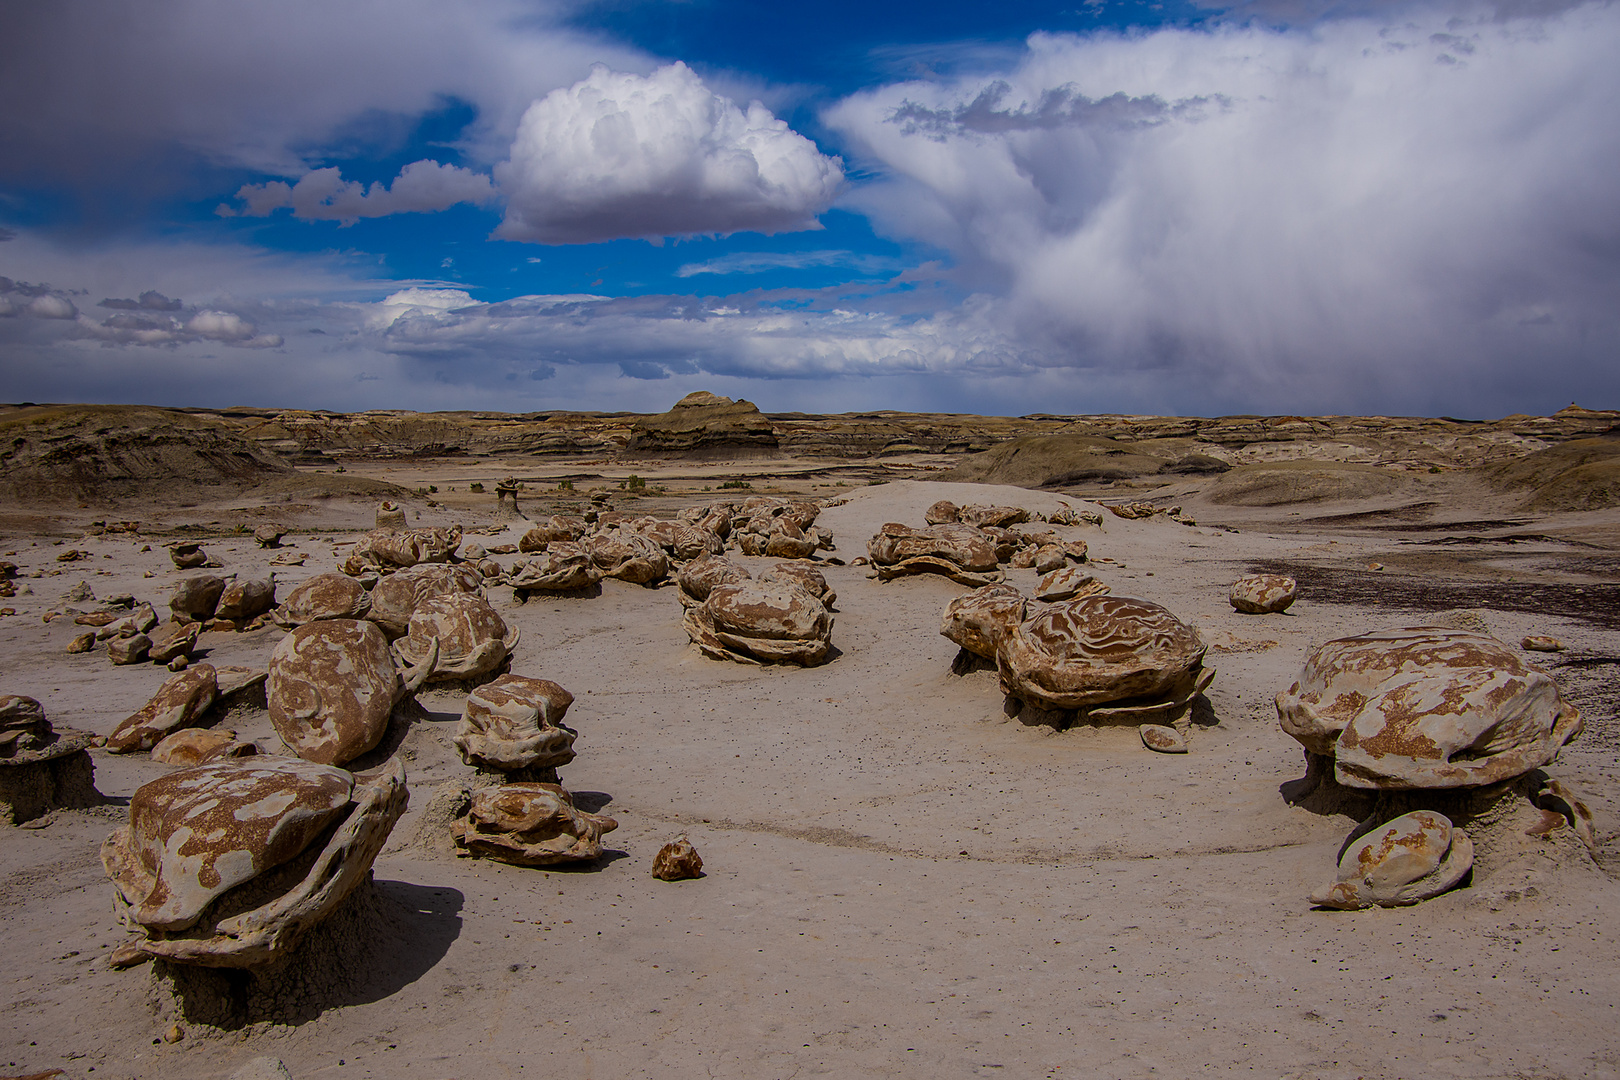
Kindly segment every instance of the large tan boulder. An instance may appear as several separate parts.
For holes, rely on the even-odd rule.
[[[366,534],[355,546],[353,557],[369,565],[383,569],[408,567],[427,562],[447,562],[454,555],[461,542],[463,532],[459,526],[450,528],[438,527],[396,530],[378,529]]]
[[[747,581],[714,587],[702,604],[687,608],[683,622],[691,639],[706,656],[748,663],[784,662],[813,667],[826,661],[831,653],[830,636],[833,620],[820,599],[790,581],[771,582]]]
[[[410,618],[420,605],[435,597],[456,594],[482,596],[483,575],[477,568],[463,564],[429,563],[403,569],[380,580],[370,591],[370,606],[364,617],[380,626],[391,640],[405,635],[409,629]]]
[[[527,554],[546,550],[550,544],[560,542],[576,542],[584,536],[589,527],[584,518],[572,515],[553,515],[549,520],[533,525],[519,540],[518,548],[521,553]]]
[[[968,652],[986,659],[994,660],[999,646],[1025,619],[1028,600],[1016,587],[1005,584],[990,584],[955,598],[946,608],[940,627],[940,634]]]
[[[452,593],[429,598],[420,604],[410,618],[407,634],[393,645],[404,666],[417,667],[432,660],[433,671],[428,682],[475,678],[496,672],[509,658],[521,635],[516,627],[509,628],[496,610],[480,596],[464,593]]]
[[[1287,610],[1297,597],[1298,587],[1295,579],[1283,575],[1257,574],[1243,577],[1234,583],[1229,594],[1229,603],[1237,611],[1248,614],[1280,613]]]
[[[273,577],[268,576],[261,578],[238,579],[228,584],[221,594],[214,613],[216,617],[238,623],[247,622],[268,611],[275,606],[276,585]]]
[[[543,783],[515,783],[474,791],[468,812],[452,825],[452,835],[461,855],[488,858],[517,865],[534,866],[594,860],[602,855],[601,836],[617,827],[615,819],[578,810],[570,794],[558,785]]]
[[[1526,662],[1516,650],[1488,635],[1440,627],[1413,627],[1369,633],[1325,642],[1309,656],[1295,684],[1275,698],[1281,727],[1313,754],[1334,757],[1336,781],[1351,787],[1385,789],[1446,788],[1495,784],[1547,764],[1583,729],[1579,709],[1563,700],[1551,676]]]
[[[270,719],[279,736],[300,758],[326,765],[342,765],[376,746],[385,734],[395,706],[409,694],[414,693],[431,672],[436,655],[432,653],[402,675],[396,665],[385,636],[375,624],[363,621],[330,619],[309,623],[294,629],[275,646],[268,665],[267,700]]]
[[[521,594],[528,591],[561,592],[589,588],[599,583],[602,575],[580,544],[559,541],[551,543],[542,555],[515,566],[507,575],[507,582]]]
[[[403,768],[396,759],[373,781],[360,785],[344,770],[290,758],[262,757],[179,770],[142,786],[130,800],[130,822],[103,842],[101,857],[126,924],[140,935],[118,950],[124,963],[139,954],[208,967],[271,967],[292,953],[306,932],[329,915],[369,875],[373,862],[409,800]]]
[[[694,607],[704,602],[715,587],[751,580],[752,576],[746,569],[731,560],[719,555],[710,555],[695,559],[684,566],[676,573],[675,578],[678,589],[678,598],[684,607]]]
[[[466,764],[509,772],[535,768],[558,768],[574,759],[573,745],[577,733],[562,723],[574,696],[552,681],[507,674],[471,692],[453,740]]]
[[[581,544],[600,576],[620,579],[634,584],[653,585],[668,576],[669,562],[666,553],[656,542],[630,529],[612,528],[586,538]]]
[[[1004,576],[999,570],[995,541],[988,535],[975,527],[958,524],[943,524],[917,529],[897,523],[886,523],[868,542],[869,556],[879,579],[886,581],[898,577],[922,573],[942,574],[960,583],[975,586],[1001,582]]]
[[[1109,595],[1095,595],[1053,604],[1021,624],[1001,642],[997,652],[998,670],[1007,693],[1023,702],[1052,710],[1087,710],[1095,718],[1150,722],[1149,713],[1168,712],[1179,716],[1214,675],[1201,666],[1206,647],[1199,634],[1164,607],[1143,599]]]
[[[162,738],[179,729],[192,727],[217,699],[218,687],[215,668],[208,664],[197,664],[169,678],[146,704],[119,724],[107,739],[107,749],[114,754],[152,749]]]
[[[358,581],[339,573],[324,573],[310,578],[293,589],[280,606],[273,611],[272,619],[281,628],[290,629],[317,621],[335,619],[353,620],[362,618],[370,611],[371,596]]]
[[[1389,907],[1409,905],[1436,896],[1458,884],[1473,865],[1474,855],[1471,838],[1443,815],[1432,811],[1416,811],[1402,815],[1370,831],[1348,845],[1339,861],[1337,880],[1309,898],[1314,905],[1350,910],[1376,906]]]

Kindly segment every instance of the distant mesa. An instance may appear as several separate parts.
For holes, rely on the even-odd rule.
[[[780,445],[771,423],[754,404],[745,400],[736,401],[705,391],[696,391],[685,396],[668,412],[636,420],[627,449],[630,453],[651,453],[697,457],[772,456]]]

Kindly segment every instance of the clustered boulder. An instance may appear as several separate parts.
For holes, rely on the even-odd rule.
[[[835,597],[821,574],[812,568],[778,564],[755,580],[741,566],[713,557],[692,574],[681,577],[681,595],[685,610],[683,621],[690,639],[706,656],[749,664],[782,663],[813,666],[826,662],[832,655],[831,634],[833,619],[828,607]]]

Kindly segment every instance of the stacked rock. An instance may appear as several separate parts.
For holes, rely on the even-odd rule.
[[[92,806],[103,801],[94,786],[94,767],[87,749],[97,741],[92,733],[66,728],[54,729],[39,701],[20,695],[0,695],[0,824],[23,824],[58,809]]]
[[[1379,631],[1326,642],[1310,655],[1295,683],[1275,699],[1280,725],[1306,749],[1307,778],[1294,797],[1365,814],[1364,830],[1381,821],[1399,834],[1399,842],[1365,850],[1360,863],[1341,862],[1340,879],[1311,898],[1315,903],[1343,908],[1416,903],[1455,885],[1473,864],[1475,847],[1498,862],[1543,833],[1538,807],[1569,816],[1574,832],[1590,843],[1591,827],[1582,801],[1540,772],[1583,729],[1579,709],[1563,700],[1552,678],[1496,638],[1474,632],[1431,626]],[[1473,838],[1457,826],[1478,823]]]
[[[601,836],[617,827],[616,820],[577,809],[571,796],[560,784],[556,770],[574,759],[577,733],[562,722],[574,697],[552,681],[507,674],[471,692],[453,740],[466,764],[475,767],[484,783],[468,793],[466,811],[450,826],[458,854],[527,866],[594,860],[602,856]]]

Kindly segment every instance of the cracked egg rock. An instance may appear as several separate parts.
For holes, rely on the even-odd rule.
[[[1548,764],[1582,729],[1579,709],[1563,700],[1549,674],[1525,662],[1513,648],[1487,635],[1438,627],[1417,627],[1375,632],[1326,642],[1311,654],[1295,683],[1275,699],[1281,727],[1313,754],[1334,757],[1336,781],[1347,786],[1376,789],[1450,788],[1494,784]]]
[[[1197,631],[1183,623],[1166,608],[1146,600],[1124,596],[1094,595],[1051,605],[1003,638],[997,651],[997,664],[1008,695],[1050,709],[1073,710],[1138,699],[1156,706],[1184,705],[1208,684],[1213,672],[1202,667],[1206,647]]]
[[[375,747],[386,732],[394,707],[427,679],[437,658],[437,642],[431,642],[426,657],[401,676],[383,633],[374,623],[357,620],[322,620],[296,628],[278,643],[270,658],[267,686],[268,712],[279,737],[301,758],[322,764],[340,765]]]
[[[408,800],[404,770],[396,760],[376,779],[360,786],[348,771],[291,758],[255,758],[251,762],[207,764],[175,772],[140,787],[130,799],[129,823],[103,842],[102,865],[116,886],[116,901],[125,924],[142,935],[119,950],[202,966],[246,968],[270,964],[290,953],[303,933],[333,911],[365,877]]]
[[[1351,911],[1374,906],[1392,907],[1414,904],[1437,895],[1458,884],[1473,864],[1473,846],[1468,836],[1443,815],[1430,811],[1415,811],[1401,816],[1375,828],[1351,844],[1340,858],[1338,880],[1310,897],[1312,904]]]

